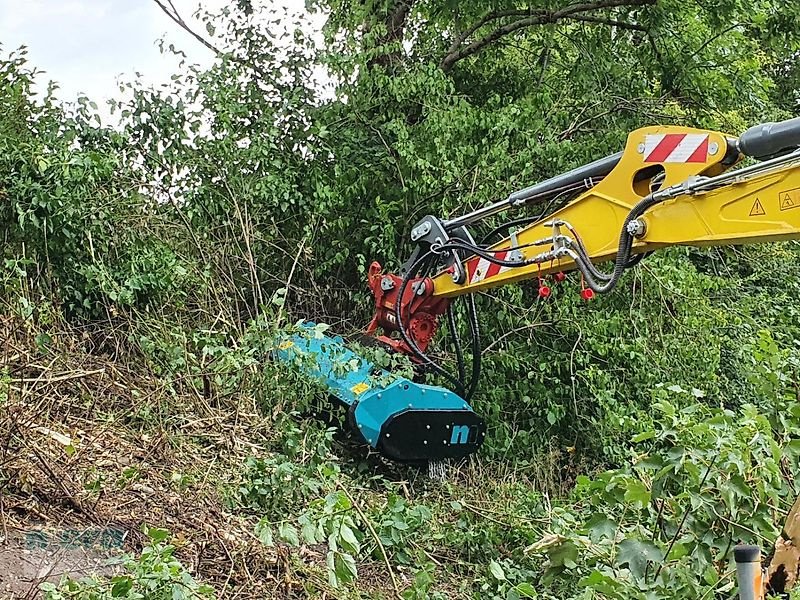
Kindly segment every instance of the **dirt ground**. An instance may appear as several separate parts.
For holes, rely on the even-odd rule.
[[[0,316],[0,598],[36,598],[41,581],[57,581],[64,573],[76,578],[92,572],[110,574],[124,551],[136,556],[147,540],[142,526],[168,529],[178,558],[191,573],[214,586],[223,598],[297,597],[291,562],[281,549],[267,548],[254,536],[255,518],[238,515],[226,500],[224,486],[232,486],[246,457],[262,450],[259,444],[270,424],[247,397],[214,402],[188,388],[177,398],[175,382],[165,382],[137,366],[126,367],[124,361],[100,348],[90,333],[59,334],[45,350],[19,322]]]

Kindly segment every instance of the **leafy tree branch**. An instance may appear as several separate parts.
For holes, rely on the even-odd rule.
[[[181,28],[188,33],[207,48],[213,52],[218,56],[222,55],[222,51],[221,51],[191,28],[181,16],[171,0],[153,0],[166,15]]]
[[[565,20],[571,20],[601,24],[642,31],[647,30],[641,25],[593,15],[585,15],[581,13],[610,8],[655,5],[657,0],[603,0],[599,2],[575,4],[556,11],[538,10],[510,10],[490,12],[471,26],[455,40],[440,63],[440,67],[447,72],[459,61],[478,52],[487,46],[516,31],[532,26],[556,23]],[[465,46],[466,40],[485,25],[503,18],[523,16],[525,17],[501,26],[485,36]]]

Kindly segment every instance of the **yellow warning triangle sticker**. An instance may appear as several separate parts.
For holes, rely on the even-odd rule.
[[[784,210],[795,207],[795,204],[791,197],[789,193],[785,193],[781,199],[780,210]]]
[[[754,203],[748,216],[761,216],[766,214],[766,213],[761,203],[759,198],[756,198]]]

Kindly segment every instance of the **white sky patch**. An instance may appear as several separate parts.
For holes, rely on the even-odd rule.
[[[170,20],[152,0],[0,0],[0,52],[4,55],[23,45],[27,46],[30,64],[45,72],[38,80],[42,90],[50,79],[58,82],[60,89],[58,96],[64,101],[74,101],[79,95],[85,95],[102,107],[107,99],[120,96],[118,80],[132,80],[137,73],[141,74],[143,83],[154,85],[166,82],[178,67],[178,58],[160,54],[157,42],[162,37],[186,53],[188,62],[209,66],[215,55]],[[214,12],[229,4],[231,0],[172,0],[182,16],[199,35],[206,36],[205,26],[192,17],[199,7]],[[274,4],[296,11],[303,11],[303,0],[279,0]],[[313,29],[319,30],[322,22],[317,17],[308,20]]]

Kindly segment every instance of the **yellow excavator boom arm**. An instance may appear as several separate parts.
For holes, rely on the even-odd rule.
[[[794,239],[800,239],[800,151],[791,149],[777,158],[736,169],[742,158],[736,139],[717,132],[678,127],[648,127],[632,132],[617,164],[603,179],[561,209],[526,227],[491,247],[484,256],[473,255],[463,261],[465,275],[459,283],[449,270],[433,277],[433,296],[454,297],[552,273],[575,270],[579,266],[567,246],[579,253],[581,243],[586,256],[593,263],[617,259],[621,233],[633,208],[647,197],[655,195],[657,200],[639,216],[630,230],[634,237],[630,251],[632,256],[674,245],[715,246]],[[508,263],[510,259],[520,265],[500,264],[492,258]]]

